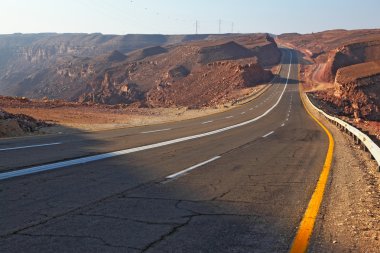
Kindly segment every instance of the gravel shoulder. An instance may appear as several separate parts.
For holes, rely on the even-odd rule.
[[[339,130],[339,129],[312,110],[313,112],[332,133],[335,141],[334,160],[324,198],[316,224],[309,249],[309,252],[379,252],[380,244],[380,173],[376,168],[376,162],[369,158],[369,154],[361,150],[359,146],[354,144],[350,137]]]

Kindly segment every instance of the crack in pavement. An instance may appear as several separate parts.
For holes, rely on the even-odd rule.
[[[183,216],[183,218],[187,217],[188,219],[183,223],[172,228],[169,232],[164,234],[160,236],[160,238],[150,243],[145,247],[143,249],[141,252],[146,252],[151,249],[155,246],[164,241],[169,237],[173,235],[179,231],[182,228],[190,224],[190,223],[193,219],[197,217],[208,216],[222,216],[243,217],[252,217],[256,218],[259,216],[255,215],[250,215],[230,214],[224,214],[222,213],[216,214],[198,213],[192,210],[188,209],[183,209],[182,207],[182,210],[186,210],[191,212],[196,213],[196,214],[185,216]]]
[[[215,201],[222,198],[231,192],[232,192],[233,189],[230,189],[222,193],[218,196],[215,197],[208,201]]]
[[[192,218],[196,216],[196,215],[189,217],[186,222],[173,227],[169,232],[164,234],[160,236],[160,238],[150,243],[141,250],[141,252],[145,252],[147,251],[159,243],[165,240],[170,236],[176,233],[179,229],[188,225],[192,219]]]
[[[53,215],[49,218],[48,218],[34,222],[32,222],[25,226],[17,228],[12,231],[8,231],[3,234],[0,235],[0,238],[4,238],[8,237],[12,235],[18,234],[21,232],[34,227],[45,224],[52,220],[62,217],[87,208],[91,210],[97,207],[96,206],[105,201],[113,198],[114,197],[121,196],[126,194],[130,191],[132,191],[145,186],[150,185],[155,182],[156,182],[156,179],[138,185],[122,191],[120,192],[115,193],[94,201],[81,206],[70,209],[68,211],[60,213]]]

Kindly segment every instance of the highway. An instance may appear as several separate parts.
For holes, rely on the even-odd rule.
[[[195,119],[158,125],[85,133],[38,136],[0,140],[0,252],[271,252],[288,252],[317,183],[325,160],[329,142],[327,136],[303,108],[298,89],[298,69],[296,53],[290,50],[283,50],[282,67],[278,77],[264,94],[250,102],[225,112]]]

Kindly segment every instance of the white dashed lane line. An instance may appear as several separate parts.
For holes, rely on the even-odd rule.
[[[233,116],[229,116],[225,117],[225,119],[229,119],[235,117]]]
[[[209,121],[202,122],[201,124],[208,124],[214,122],[213,120],[209,120]]]
[[[263,136],[261,137],[265,138],[269,136],[275,132],[273,131],[270,132]]]
[[[172,174],[166,177],[166,179],[174,179],[183,176],[187,174],[191,171],[204,165],[212,162],[220,158],[221,158],[221,156],[217,156],[208,160],[197,164],[179,172]]]
[[[143,134],[153,133],[166,131],[173,130],[171,128],[167,128],[165,129],[161,129],[149,131],[140,132]]]
[[[0,149],[0,151],[5,151],[16,150],[29,148],[40,147],[50,146],[62,144],[61,142],[56,142],[54,143],[40,144],[24,146],[15,147],[5,148]]]

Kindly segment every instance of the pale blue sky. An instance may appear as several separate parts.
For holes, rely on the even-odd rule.
[[[0,0],[0,34],[5,34],[19,32],[26,33],[49,32],[83,32],[87,33],[100,32],[106,34],[147,33],[176,34],[188,34],[195,33],[195,21],[199,19],[199,33],[218,33],[218,19],[222,20],[221,28],[223,33],[234,31],[243,33],[260,32],[269,32],[278,34],[288,32],[307,33],[339,28],[347,29],[374,28],[380,27],[380,0],[322,0],[316,1],[306,0],[164,0],[47,0]]]

